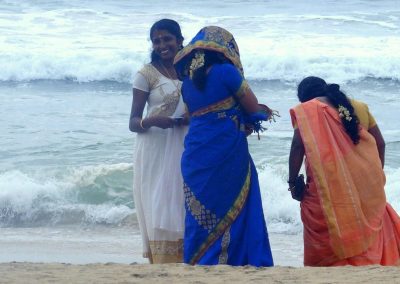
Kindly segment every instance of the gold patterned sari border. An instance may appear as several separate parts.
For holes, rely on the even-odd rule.
[[[221,243],[221,252],[219,257],[218,264],[227,264],[228,258],[229,257],[228,253],[228,249],[230,242],[230,227],[228,227],[223,235]]]
[[[235,95],[238,99],[240,99],[244,97],[249,93],[250,87],[246,80],[243,80],[241,85]]]
[[[236,102],[233,97],[229,97],[229,98],[222,100],[208,106],[209,107],[203,108],[192,113],[192,116],[197,117],[195,116],[200,116],[211,112],[215,112],[232,108],[236,103]]]
[[[301,104],[300,106],[296,107],[296,118],[298,122],[297,125],[299,129],[303,134],[301,135],[304,142],[305,149],[307,158],[309,159],[309,163],[317,188],[319,188],[319,193],[321,202],[321,206],[326,210],[323,210],[325,217],[327,220],[327,225],[330,235],[340,235],[339,228],[333,224],[337,224],[335,223],[335,215],[336,215],[332,206],[327,200],[330,200],[330,194],[321,162],[321,158],[319,156],[319,152],[316,141],[303,108]],[[341,247],[336,249],[340,255],[344,255],[343,247]],[[313,155],[307,153],[315,153],[317,158],[312,159]],[[311,143],[305,143],[308,139]]]
[[[303,132],[302,137],[305,141],[308,139],[310,143],[304,143],[307,157],[309,159],[309,163],[319,195],[319,197],[327,225],[331,241],[332,248],[336,255],[341,259],[353,256],[367,249],[375,238],[373,237],[368,240],[363,240],[356,244],[354,244],[350,247],[342,241],[342,236],[343,234],[339,225],[331,198],[326,175],[315,136],[310,125],[310,122],[305,115],[305,111],[301,105],[296,110],[299,129]],[[343,160],[339,159],[337,163],[338,170],[341,171],[341,178],[343,183],[346,183],[346,188],[350,190],[350,181],[344,169]],[[358,215],[357,209],[353,208],[353,212],[354,216]],[[357,221],[357,226],[361,228],[361,224]],[[363,217],[359,216],[355,219],[359,220]],[[338,150],[335,146],[335,150],[338,151]],[[354,204],[355,200],[351,203]]]
[[[186,46],[185,48],[178,53],[174,59],[174,64],[176,64],[185,57],[190,54],[193,50],[198,49],[202,49],[214,51],[222,53],[237,67],[243,76],[243,68],[240,59],[239,53],[235,53],[234,51],[229,50],[225,47],[215,42],[199,40],[194,43],[196,44]]]
[[[240,192],[234,203],[227,213],[213,230],[208,236],[207,238],[199,248],[192,258],[189,263],[192,265],[196,264],[200,258],[204,255],[208,248],[226,231],[228,227],[230,227],[233,222],[237,217],[243,208],[249,192],[250,187],[251,175],[251,168],[249,163],[247,176]]]

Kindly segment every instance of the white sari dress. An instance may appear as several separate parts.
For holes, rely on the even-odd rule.
[[[183,150],[184,137],[187,131],[186,127],[177,127],[166,129],[152,127],[145,132],[136,134],[136,146],[134,154],[134,169],[133,188],[135,206],[143,243],[143,256],[149,259],[150,263],[182,262],[184,225],[185,214],[183,184],[180,162]],[[147,109],[146,117],[157,115],[176,117],[182,116],[185,112],[180,90],[182,83],[178,80],[173,80],[164,76],[152,64],[146,64],[136,75],[134,79],[133,88],[148,92]]]

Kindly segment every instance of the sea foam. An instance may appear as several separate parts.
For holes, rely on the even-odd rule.
[[[0,81],[25,81],[43,79],[72,80],[82,82],[105,80],[130,83],[133,76],[142,65],[149,61],[151,48],[148,31],[155,20],[166,17],[175,19],[180,23],[186,44],[205,25],[217,25],[232,31],[239,46],[246,76],[250,79],[296,81],[311,73],[339,83],[366,78],[385,78],[400,81],[399,33],[400,19],[391,1],[380,1],[379,7],[373,8],[356,4],[351,1],[347,3],[331,3],[328,12],[324,0],[305,10],[302,3],[283,2],[279,5],[257,1],[236,2],[219,0],[219,6],[209,10],[206,1],[193,1],[190,6],[170,4],[171,10],[164,8],[155,1],[142,2],[119,5],[108,1],[79,3],[74,1],[56,7],[50,0],[42,3],[1,3],[0,26],[2,32],[0,36]]]

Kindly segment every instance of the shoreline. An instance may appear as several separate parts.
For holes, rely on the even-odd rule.
[[[81,265],[61,263],[41,263],[19,262],[0,263],[1,283],[164,283],[168,282],[175,283],[225,283],[229,282],[238,283],[360,283],[400,283],[400,267],[367,266],[357,267],[348,266],[338,267],[303,267],[277,266],[269,268],[257,268],[249,266],[235,267],[225,265],[211,266],[191,266],[183,264],[163,264],[159,265],[141,264],[118,264],[114,263]]]
[[[73,264],[112,263],[131,264],[129,263],[146,264],[148,260],[142,257],[142,242],[139,230],[134,226],[113,228],[98,226],[87,228],[79,228],[67,226],[66,227],[12,228],[2,228],[2,237],[0,241],[0,263],[20,262],[35,263],[68,263]],[[270,233],[269,238],[275,265],[284,266],[303,267],[303,243],[302,234],[290,234]]]

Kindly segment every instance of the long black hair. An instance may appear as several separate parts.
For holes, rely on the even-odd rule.
[[[153,24],[150,30],[150,39],[153,40],[153,35],[156,30],[165,30],[174,35],[178,41],[182,41],[183,43],[184,38],[182,35],[181,29],[179,24],[175,21],[171,19],[161,19]],[[151,62],[154,62],[160,59],[159,55],[156,54],[154,50],[151,53]],[[181,48],[183,47],[181,44]]]
[[[346,132],[349,136],[353,142],[353,144],[358,144],[360,139],[359,132],[359,120],[347,96],[340,90],[340,86],[337,84],[328,84],[322,79],[318,77],[311,76],[302,80],[298,87],[298,92],[297,94],[300,102],[304,102],[308,101],[317,97],[326,96],[334,107],[338,109],[341,114],[341,120]],[[344,110],[340,109],[342,105],[345,109]],[[345,112],[347,108],[348,113]]]
[[[190,64],[192,60],[191,60],[195,55],[196,52],[203,52],[204,54],[204,65],[196,69],[193,73],[192,79],[194,84],[196,88],[202,91],[204,90],[206,85],[207,79],[207,69],[214,64],[230,63],[232,64],[230,60],[225,57],[222,53],[214,51],[204,50],[194,50],[190,60],[189,59],[189,64]]]

